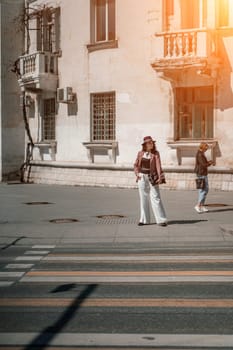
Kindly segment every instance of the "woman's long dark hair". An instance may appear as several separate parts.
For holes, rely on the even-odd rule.
[[[157,152],[155,143],[153,140],[153,147],[151,151],[152,154],[155,154]],[[146,145],[147,144],[143,144],[142,146],[142,150],[143,152],[147,152]]]

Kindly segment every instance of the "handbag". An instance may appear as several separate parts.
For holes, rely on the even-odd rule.
[[[204,189],[205,187],[205,179],[203,178],[198,178],[196,179],[195,180],[196,184],[196,188],[199,189]]]
[[[161,177],[161,181],[158,183],[159,178],[157,173],[153,173],[155,174],[149,174],[148,177],[150,182],[152,186],[155,186],[159,184],[165,184],[166,182],[165,177],[163,174]]]
[[[158,181],[158,177],[157,173],[153,173],[155,174],[149,174],[148,177],[150,182],[152,186],[154,186],[158,184],[157,181]]]

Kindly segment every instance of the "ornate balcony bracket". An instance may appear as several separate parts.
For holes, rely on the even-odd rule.
[[[94,163],[94,156],[97,151],[102,150],[106,151],[107,150],[109,156],[110,162],[115,164],[116,162],[117,150],[118,146],[118,142],[116,141],[102,142],[95,141],[91,142],[83,142],[83,145],[87,148],[88,154],[88,158],[90,163]]]
[[[200,142],[205,142],[209,145],[211,154],[211,160],[213,161],[213,165],[217,164],[216,163],[216,158],[218,155],[219,150],[218,141],[216,140],[206,140],[202,141],[198,140],[185,140],[181,141],[167,141],[168,146],[172,149],[175,149],[178,163],[178,165],[182,165],[182,158],[185,157],[195,157],[197,151],[200,144]]]

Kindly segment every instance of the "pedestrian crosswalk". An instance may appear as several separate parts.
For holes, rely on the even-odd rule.
[[[56,247],[54,245],[48,246],[39,246],[33,245],[31,250],[25,250],[23,255],[16,256],[10,259],[14,261],[3,266],[3,271],[0,271],[0,287],[7,287],[14,284],[16,282],[33,267],[36,261],[39,261],[44,257],[51,252],[51,248],[52,249]],[[42,248],[46,249],[50,248],[50,250],[39,250],[37,249],[41,249]],[[21,263],[21,261],[26,262],[30,262],[28,263]],[[15,271],[12,270],[17,270]]]
[[[109,253],[97,252],[85,252],[78,250],[41,245],[29,247],[8,261],[0,270],[0,332],[0,349],[60,349],[149,349],[233,349],[233,254],[223,251],[190,253],[185,251],[162,253],[157,251],[153,253],[141,252],[125,252],[117,251]]]

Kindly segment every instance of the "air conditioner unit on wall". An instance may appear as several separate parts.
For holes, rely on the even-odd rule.
[[[66,87],[64,88],[58,88],[57,91],[57,102],[64,103],[74,103],[75,101],[75,93],[73,93],[72,88],[73,87]]]

